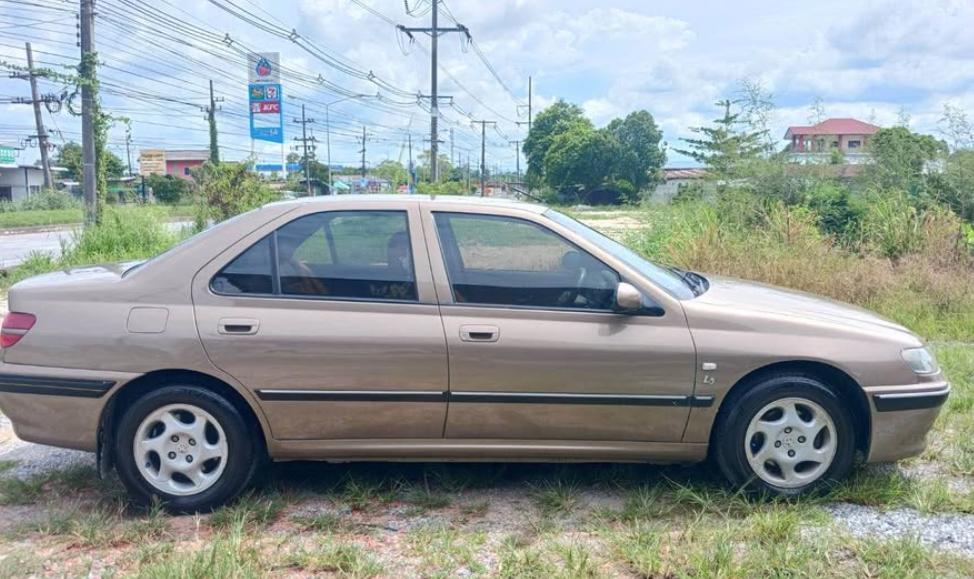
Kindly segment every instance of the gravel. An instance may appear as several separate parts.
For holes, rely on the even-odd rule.
[[[62,470],[78,464],[95,465],[95,457],[94,453],[52,447],[25,442],[17,438],[13,433],[9,419],[0,413],[0,461],[15,461],[17,465],[8,472],[14,476],[21,478],[52,471]]]
[[[924,544],[935,548],[954,551],[967,556],[974,557],[974,515],[962,514],[925,514],[912,509],[902,509],[880,510],[875,508],[845,503],[836,503],[826,508],[835,518],[836,522],[843,526],[853,535],[860,538],[870,537],[891,538],[916,537]]]

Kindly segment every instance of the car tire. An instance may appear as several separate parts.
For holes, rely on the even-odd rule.
[[[726,401],[718,417],[712,441],[713,454],[719,469],[735,487],[781,496],[797,496],[826,490],[848,475],[854,464],[856,445],[853,416],[846,402],[830,387],[814,376],[795,374],[779,374],[764,377]]]
[[[237,496],[251,482],[262,452],[262,447],[251,425],[232,403],[216,393],[194,385],[169,385],[153,391],[136,400],[118,419],[114,446],[116,470],[133,499],[145,506],[158,499],[171,512],[185,513],[210,511]]]

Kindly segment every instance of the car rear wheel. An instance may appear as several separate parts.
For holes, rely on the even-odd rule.
[[[115,448],[116,465],[121,479],[135,500],[146,505],[157,497],[168,509],[179,512],[205,511],[220,505],[237,495],[249,482],[254,474],[259,448],[246,420],[230,402],[211,391],[192,385],[159,388],[138,399],[120,417],[116,433]]]
[[[714,439],[714,448],[717,463],[723,473],[733,484],[754,490],[790,496],[803,494],[828,487],[847,476],[853,465],[856,445],[852,414],[839,396],[816,377],[799,375],[777,375],[766,378],[727,402],[730,406],[719,416]]]

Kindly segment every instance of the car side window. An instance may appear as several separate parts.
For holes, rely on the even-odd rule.
[[[563,308],[587,310],[611,310],[614,304],[614,293],[620,279],[617,273],[599,260],[545,227],[523,219],[487,215],[437,212],[435,216],[437,230],[455,301],[461,303],[543,308]]]
[[[347,299],[418,301],[407,215],[404,211],[335,211],[306,215],[288,223],[247,250],[222,269],[210,283],[215,292],[228,294],[256,294]]]
[[[225,294],[269,294],[273,292],[272,250],[271,238],[269,235],[252,246],[227,265],[212,279],[211,286],[215,292]]]

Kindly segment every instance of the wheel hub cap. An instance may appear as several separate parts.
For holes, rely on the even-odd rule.
[[[228,455],[227,441],[221,425],[212,415],[197,406],[186,404],[175,404],[162,407],[150,413],[141,423],[136,432],[133,448],[135,462],[141,474],[150,485],[166,494],[183,496],[197,494],[206,490],[216,483],[225,468]]]
[[[837,447],[836,431],[832,418],[820,405],[810,400],[798,397],[789,397],[770,403],[757,412],[750,422],[745,439],[745,452],[749,463],[755,474],[765,482],[783,488],[797,488],[810,484],[825,474],[834,459]]]

